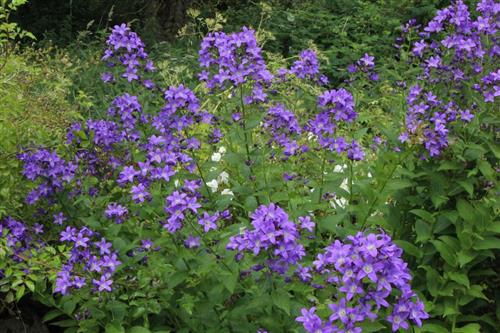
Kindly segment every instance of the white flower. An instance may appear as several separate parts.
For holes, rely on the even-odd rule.
[[[349,202],[344,198],[335,197],[334,199],[330,201],[330,204],[332,208],[337,208],[337,207],[341,208],[345,208]]]
[[[216,179],[214,179],[210,181],[205,184],[210,188],[212,192],[216,192],[218,188],[218,184],[219,185]]]
[[[347,167],[347,165],[345,164],[341,165],[336,165],[334,168],[333,172],[337,173],[341,173],[344,172],[344,171]]]
[[[314,134],[312,132],[308,132],[307,137],[308,140],[311,141],[317,141],[317,139],[318,137]]]
[[[234,193],[229,189],[225,189],[221,192],[221,196],[222,195],[234,196]]]
[[[178,179],[177,178],[174,182],[174,186],[177,187],[181,186],[180,185],[180,183]]]
[[[212,154],[211,159],[214,162],[219,162],[221,160],[222,156],[222,154],[218,152],[216,152]]]
[[[227,183],[229,183],[228,178],[229,180],[229,174],[225,171],[221,172],[217,179],[219,183],[229,184]]]
[[[348,178],[345,178],[342,183],[341,182],[340,188],[350,193],[348,183]]]
[[[220,154],[225,154],[226,152],[226,148],[223,146],[221,146],[218,151]]]

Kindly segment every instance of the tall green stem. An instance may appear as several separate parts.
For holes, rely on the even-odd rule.
[[[250,153],[249,142],[247,130],[246,125],[246,115],[244,102],[243,97],[243,88],[244,87],[240,86],[240,101],[242,114],[243,120],[243,126],[245,145],[246,153],[247,157],[247,161],[250,163],[251,162]],[[251,165],[250,168],[251,170]]]
[[[323,193],[324,181],[324,172],[326,164],[327,156],[327,152],[325,148],[323,155],[321,169],[320,187],[319,190],[318,204],[321,203]]]

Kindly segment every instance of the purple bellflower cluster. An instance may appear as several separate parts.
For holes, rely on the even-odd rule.
[[[236,88],[251,82],[252,86],[252,92],[244,98],[247,104],[259,102],[263,102],[268,98],[263,89],[271,84],[273,76],[268,69],[262,55],[261,48],[259,47],[253,30],[243,27],[241,32],[229,34],[221,32],[214,32],[209,34],[203,39],[199,53],[199,61],[201,66],[204,70],[199,74],[199,79],[206,84],[207,88],[211,90],[219,89],[224,90],[230,87]]]
[[[43,233],[43,227],[41,224],[37,223],[32,226],[29,226],[22,222],[16,220],[11,217],[7,217],[4,219],[0,220],[0,238],[5,238],[7,247],[10,252],[9,255],[15,261],[21,262],[31,255],[29,252],[33,249],[37,249],[44,245],[36,236]]]
[[[411,277],[407,265],[401,258],[402,250],[394,244],[389,236],[385,234],[371,234],[365,235],[360,232],[356,235],[348,237],[348,244],[337,240],[326,248],[324,253],[319,253],[313,264],[316,271],[323,276],[326,285],[333,285],[337,291],[334,303],[327,305],[332,313],[325,322],[315,313],[315,307],[309,309],[302,309],[302,316],[297,318],[308,332],[324,332],[361,333],[362,329],[358,326],[365,320],[372,321],[380,317],[385,318],[392,326],[392,330],[396,332],[399,328],[408,329],[410,320],[421,327],[422,319],[428,318],[423,304],[412,290],[410,283]]]
[[[423,144],[431,157],[438,156],[448,145],[448,135],[449,129],[446,125],[459,119],[466,122],[471,121],[474,116],[469,110],[460,110],[454,102],[445,103],[437,98],[432,92],[426,92],[418,85],[411,87],[407,98],[407,102],[409,106],[406,116],[406,131],[401,134],[399,138],[402,143],[411,140],[419,144]]]
[[[347,157],[352,160],[364,160],[364,153],[359,144],[353,139],[350,143],[342,136],[335,136],[337,126],[343,123],[351,123],[357,118],[357,114],[354,108],[354,100],[352,94],[341,87],[340,89],[327,91],[318,97],[318,106],[322,111],[316,115],[314,119],[310,120],[306,127],[307,130],[318,137],[318,141],[323,148],[334,151],[338,154],[347,153]]]
[[[245,252],[251,252],[256,256],[262,253],[267,254],[266,265],[272,271],[281,274],[285,274],[288,270],[289,266],[297,264],[305,254],[305,250],[302,244],[300,244],[300,227],[290,220],[287,213],[281,208],[273,203],[267,205],[261,205],[252,213],[251,218],[253,229],[244,231],[241,235],[232,236],[229,241],[226,248],[229,250],[238,250],[237,258],[241,259]]]
[[[468,7],[460,0],[455,0],[450,6],[438,11],[436,15],[419,34],[421,39],[413,44],[412,54],[421,61],[423,69],[423,75],[419,78],[433,84],[441,82],[451,84],[460,89],[465,82],[474,82],[478,90],[482,91],[485,101],[492,102],[496,96],[492,96],[499,88],[494,85],[482,88],[478,79],[486,74],[485,69],[498,62],[500,55],[500,47],[498,33],[500,26],[500,5],[492,0],[481,0],[476,7],[478,14],[476,19],[472,18]]]
[[[124,131],[123,136],[131,141],[135,141],[139,139],[139,134],[137,131],[133,131],[136,127],[137,122],[140,121],[144,123],[147,122],[146,116],[142,114],[142,108],[136,96],[132,96],[127,93],[123,95],[116,97],[113,101],[111,106],[108,110],[108,115],[112,117],[119,117],[119,123]]]
[[[294,61],[290,69],[291,70],[281,69],[278,71],[278,75],[283,79],[285,74],[291,74],[301,79],[307,79],[317,83],[320,85],[324,85],[328,84],[328,78],[324,75],[320,73],[319,64],[316,52],[310,49],[306,49],[301,52],[298,60]]]
[[[86,227],[79,229],[68,227],[60,233],[60,241],[68,244],[72,246],[69,258],[57,275],[54,292],[55,293],[67,294],[72,289],[78,289],[91,285],[94,292],[111,292],[113,283],[112,277],[117,268],[121,263],[118,259],[118,254],[112,249],[112,244],[101,237],[95,232]]]
[[[295,155],[300,152],[296,137],[301,134],[302,130],[295,116],[295,114],[285,108],[283,104],[278,104],[269,108],[263,126],[267,130],[269,131],[272,136],[269,142],[270,146],[274,143],[283,148],[284,156],[290,156]],[[304,146],[301,150],[305,150],[308,148]]]
[[[347,69],[349,73],[353,74],[356,73],[362,73],[367,76],[370,80],[374,81],[378,81],[379,77],[375,70],[375,57],[366,53],[354,64],[349,65]]]
[[[109,203],[105,211],[105,216],[109,219],[113,220],[115,223],[119,224],[123,222],[126,218],[128,214],[128,209],[125,207],[117,203]]]
[[[132,31],[126,24],[114,25],[111,33],[106,42],[108,46],[104,53],[102,60],[107,62],[109,67],[123,66],[125,69],[121,76],[129,82],[136,81],[141,81],[144,86],[149,89],[154,87],[154,83],[149,80],[141,77],[144,73],[156,71],[152,61],[148,59],[148,55],[145,51],[143,42],[136,33]],[[107,72],[102,75],[103,82],[113,82],[115,79],[112,73]]]
[[[183,222],[187,219],[197,220],[205,233],[218,229],[218,224],[220,221],[230,219],[232,214],[227,210],[221,212],[217,211],[211,215],[206,211],[201,214],[198,210],[202,207],[199,201],[202,196],[198,190],[202,181],[196,180],[185,180],[184,185],[179,191],[177,190],[172,193],[166,198],[165,203],[164,210],[167,214],[167,218],[163,225],[166,230],[171,233],[175,233],[183,228]],[[186,246],[189,248],[196,247],[200,240],[190,236],[186,241]]]
[[[485,102],[493,102],[500,94],[497,62],[500,57],[500,47],[497,33],[500,27],[500,5],[494,1],[482,0],[477,5],[478,17],[473,19],[468,7],[460,0],[455,0],[450,6],[438,11],[435,16],[419,33],[420,39],[413,44],[412,53],[421,64],[422,74],[418,78],[421,82],[411,87],[407,99],[408,109],[405,122],[406,128],[400,136],[402,142],[411,141],[424,146],[430,157],[438,156],[448,144],[452,121],[459,120],[470,122],[474,116],[471,112],[477,105],[462,105],[464,100],[460,93],[454,93],[470,86],[482,94]],[[446,91],[438,101],[435,94],[440,90]],[[495,68],[489,72],[488,68]]]
[[[29,193],[26,199],[28,204],[33,205],[42,198],[51,199],[55,194],[60,192],[64,189],[65,185],[69,184],[74,178],[77,167],[73,162],[69,162],[60,157],[57,153],[46,149],[40,149],[34,152],[28,152],[17,155],[24,164],[23,171],[24,176],[31,181],[35,181],[39,180],[39,185]]]

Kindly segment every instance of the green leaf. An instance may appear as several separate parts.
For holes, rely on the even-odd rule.
[[[481,333],[481,327],[479,324],[475,323],[470,323],[472,324],[468,324],[465,326],[457,328],[452,332],[454,333]]]
[[[53,319],[62,315],[64,315],[64,313],[58,309],[54,309],[52,310],[51,310],[44,315],[42,321],[45,322],[49,321]]]
[[[466,274],[457,272],[448,272],[448,277],[452,280],[458,283],[467,287],[468,289],[470,286],[470,282],[468,277]]]
[[[422,332],[437,333],[449,333],[449,331],[444,327],[440,325],[436,324],[428,323],[424,323],[421,329]]]
[[[117,322],[109,322],[105,327],[105,333],[125,333],[125,330],[121,324]]]
[[[362,328],[362,332],[364,333],[377,332],[387,327],[385,327],[385,326],[380,323],[376,321],[372,322],[368,322],[368,321],[363,323],[359,326]]]
[[[475,220],[476,220],[476,216],[474,207],[469,203],[463,199],[459,199],[457,203],[457,208],[459,215],[463,220],[472,224],[474,224]]]
[[[431,228],[428,223],[425,222],[420,220],[417,220],[415,224],[415,231],[417,235],[416,242],[424,243],[425,242],[430,239],[432,234],[431,229]]]
[[[131,328],[127,333],[151,333],[151,331],[147,328],[139,326],[135,326]]]
[[[394,241],[398,246],[402,248],[404,252],[417,258],[421,258],[423,254],[421,250],[419,248],[407,241],[401,240]]]
[[[494,180],[495,176],[494,177],[495,173],[491,166],[487,161],[482,160],[478,162],[478,167],[482,174],[489,180]]]
[[[35,286],[34,282],[30,281],[31,280],[27,280],[26,279],[25,284],[30,291],[33,292],[35,291]]]
[[[421,218],[425,221],[432,223],[436,222],[434,216],[430,213],[424,210],[420,209],[414,209],[409,212]]]
[[[473,246],[473,249],[478,250],[498,249],[500,249],[500,239],[496,237],[487,237],[481,240],[477,240]]]
[[[431,242],[440,254],[441,256],[445,261],[445,262],[454,267],[457,266],[457,259],[455,254],[452,248],[447,244],[439,240],[432,240]]]
[[[75,299],[70,299],[66,301],[65,301],[62,307],[63,307],[64,312],[69,315],[71,315],[73,312],[77,304],[77,300]]]
[[[24,296],[25,292],[25,287],[26,286],[22,285],[18,287],[16,291],[16,300],[18,301]]]

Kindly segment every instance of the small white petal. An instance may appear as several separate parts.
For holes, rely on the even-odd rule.
[[[219,183],[223,183],[227,184],[229,183],[228,179],[229,181],[229,174],[225,171],[223,171],[218,177],[218,179]]]
[[[205,184],[210,188],[212,192],[216,192],[218,188],[218,183],[216,179],[214,179],[210,181]]]
[[[225,195],[234,196],[234,193],[229,189],[224,189],[221,193],[221,195]]]
[[[216,152],[212,154],[211,159],[214,162],[218,162],[220,161],[222,157],[221,153],[217,152]]]
[[[226,148],[223,146],[221,146],[218,151],[220,154],[225,154],[226,152]]]

